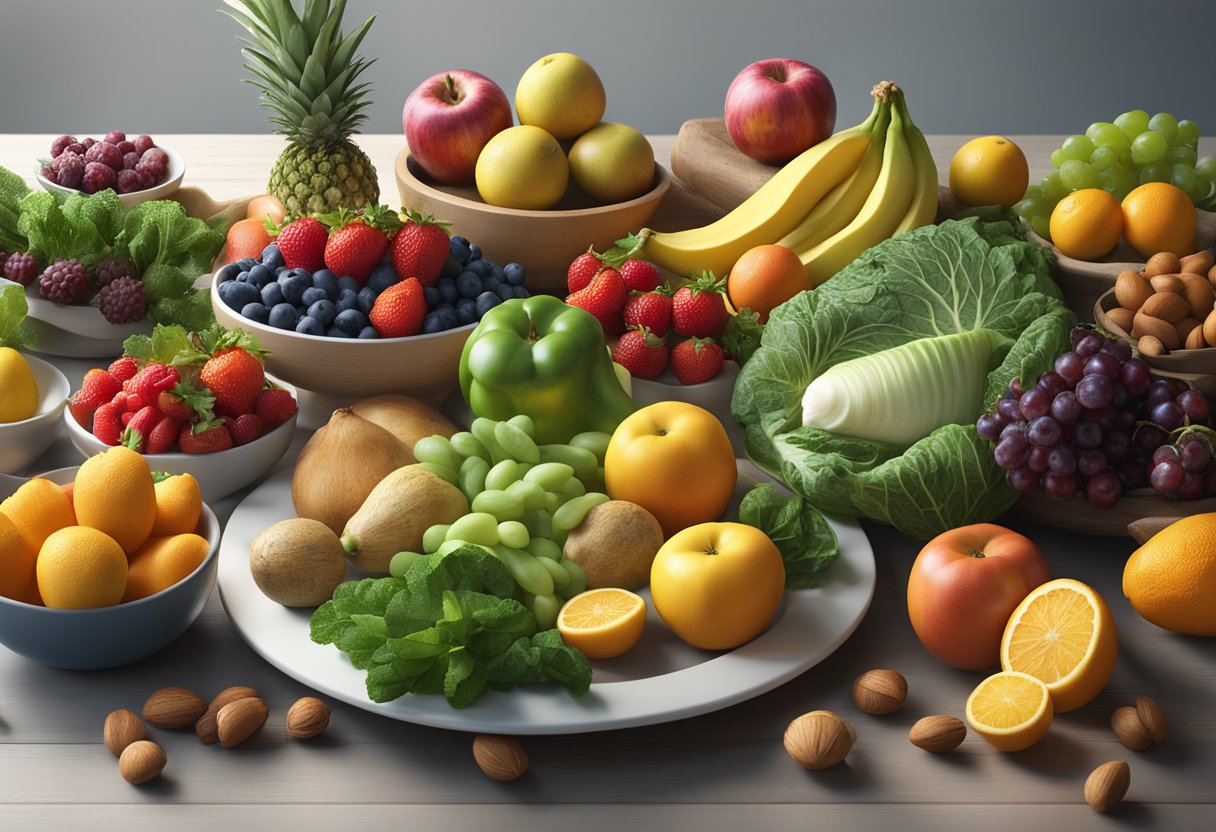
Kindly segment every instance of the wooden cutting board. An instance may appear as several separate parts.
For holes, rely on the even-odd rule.
[[[671,153],[671,167],[676,176],[692,191],[725,211],[735,208],[775,174],[779,168],[758,162],[740,152],[728,135],[723,118],[703,118],[686,121],[681,127]]]

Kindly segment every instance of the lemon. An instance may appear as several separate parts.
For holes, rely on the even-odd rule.
[[[965,715],[972,729],[1001,751],[1020,751],[1037,743],[1048,731],[1054,714],[1051,696],[1043,682],[1027,674],[1014,671],[1002,671],[987,678],[976,687],[966,702]]]
[[[475,180],[479,194],[487,204],[511,209],[543,210],[553,207],[565,194],[569,180],[569,165],[565,154],[555,138],[536,126],[520,125],[498,132],[483,148],[476,163]]]
[[[640,596],[626,590],[614,588],[591,589],[570,599],[560,610],[556,625],[565,643],[579,650],[592,659],[611,658],[622,654],[635,645],[642,635],[646,618],[646,603]]]
[[[1216,636],[1216,513],[1203,513],[1178,520],[1155,535],[1131,555],[1124,568],[1122,586],[1134,609],[1149,622],[1175,632],[1191,635]]]
[[[51,534],[42,545],[36,564],[37,584],[45,605],[56,609],[85,609],[115,605],[122,601],[128,578],[127,556],[116,541],[102,532],[83,526],[69,526]]]
[[[0,423],[10,423],[24,420],[36,415],[39,402],[39,393],[36,380],[30,365],[20,353],[10,347],[0,347],[0,391],[4,391],[0,399]]]
[[[956,198],[966,206],[997,204],[1009,208],[1024,197],[1029,180],[1028,164],[1022,151],[1015,143],[1001,136],[987,136],[970,140],[957,151],[951,162],[949,170],[949,185]]]

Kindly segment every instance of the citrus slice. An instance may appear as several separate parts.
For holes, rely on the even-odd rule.
[[[1118,651],[1118,640],[1113,617],[1102,597],[1088,585],[1072,579],[1056,579],[1043,584],[1032,591],[1012,613],[1003,635],[1001,645],[1001,666],[1003,670],[1024,672],[1040,680],[1046,685],[1056,713],[1073,710],[1091,701],[1104,687],[1112,674]]]
[[[1031,675],[1015,671],[1002,671],[989,677],[979,684],[969,697],[966,704],[966,718],[972,728],[994,746],[1003,751],[1020,751],[1037,743],[1047,732],[1053,717],[1052,700],[1045,684]]]
[[[645,623],[647,607],[644,599],[634,593],[619,588],[601,588],[586,591],[572,598],[561,608],[557,620],[557,628],[566,644],[579,650],[592,659],[612,658],[629,650],[640,639]]]

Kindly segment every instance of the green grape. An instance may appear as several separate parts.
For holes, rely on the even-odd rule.
[[[521,414],[512,417],[507,421],[514,426],[524,431],[531,438],[535,438],[535,428],[533,420],[525,414]]]
[[[413,552],[404,551],[395,554],[391,559],[389,565],[389,573],[391,577],[398,578],[403,577],[413,563],[420,559],[423,555]]]
[[[530,535],[526,526],[517,520],[508,520],[500,523],[498,529],[502,545],[517,549],[524,549],[530,541]]]
[[[446,539],[450,524],[437,524],[429,527],[423,534],[422,545],[423,551],[429,554],[435,552],[442,544]]]
[[[554,589],[553,580],[546,569],[528,552],[499,545],[494,545],[494,552],[502,562],[520,587],[526,592],[540,596],[552,595]]]
[[[1197,204],[1202,201],[1207,197],[1209,191],[1214,187],[1213,184],[1203,177],[1196,174],[1190,188],[1186,190],[1187,195],[1193,203]]]
[[[470,504],[473,512],[493,515],[500,522],[517,519],[523,516],[524,508],[523,501],[503,490],[486,490],[477,495]]]
[[[1196,167],[1197,159],[1197,152],[1192,148],[1185,145],[1176,145],[1169,148],[1163,161],[1168,165],[1182,164],[1192,168]]]
[[[1176,118],[1170,114],[1166,113],[1159,113],[1152,116],[1149,122],[1149,129],[1154,132],[1158,133],[1169,144],[1174,144],[1177,139],[1178,133],[1178,122]]]
[[[1166,182],[1170,181],[1170,170],[1163,162],[1155,162],[1153,163],[1144,165],[1139,172],[1139,184],[1144,184],[1152,182]]]
[[[1107,122],[1093,124],[1086,135],[1096,146],[1114,147],[1117,151],[1128,147],[1131,140],[1114,124]]]
[[[466,458],[459,472],[459,488],[470,501],[485,489],[485,480],[490,468],[489,463],[483,458],[476,455]]]
[[[546,462],[536,465],[528,471],[524,478],[526,481],[535,483],[547,491],[554,491],[563,486],[566,482],[574,477],[574,469],[568,465],[556,462]]]
[[[1192,120],[1188,119],[1184,119],[1177,122],[1178,129],[1176,141],[1180,145],[1186,145],[1194,147],[1197,143],[1200,135],[1200,129],[1198,124]]]
[[[1013,206],[1014,212],[1020,217],[1029,221],[1032,217],[1046,213],[1046,206],[1044,200],[1040,199],[1027,198],[1020,201]]]
[[[440,435],[433,435],[418,439],[411,452],[419,463],[430,463],[446,467],[459,472],[465,457],[458,453],[447,438]]]
[[[1058,173],[1052,173],[1044,177],[1040,184],[1042,194],[1051,202],[1057,202],[1069,193],[1069,189],[1064,185]]]
[[[1089,162],[1090,167],[1095,171],[1100,173],[1118,163],[1118,151],[1111,147],[1107,146],[1098,146],[1091,155]]]
[[[1121,201],[1138,183],[1133,174],[1121,167],[1113,167],[1099,173],[1100,186]]]
[[[539,559],[547,559],[558,563],[562,558],[562,552],[560,547],[553,541],[542,537],[532,537],[523,548],[531,554]]]
[[[1033,199],[1046,202],[1046,199],[1041,188],[1037,185],[1029,185],[1023,197],[1024,200],[1029,199]]]
[[[552,594],[538,595],[530,599],[527,605],[529,609],[533,614],[536,620],[538,628],[544,630],[552,629],[556,624],[561,606],[560,601]]]
[[[1099,181],[1096,173],[1087,163],[1075,160],[1069,160],[1064,163],[1060,170],[1059,175],[1062,184],[1071,191],[1098,187]]]
[[[534,483],[523,481],[517,481],[507,487],[506,492],[522,502],[525,510],[544,508],[545,503],[545,491]]]
[[[1060,149],[1065,160],[1072,160],[1083,161],[1087,160],[1094,150],[1094,144],[1090,139],[1085,136],[1079,135],[1074,135],[1067,138],[1063,143]]]
[[[1139,109],[1122,113],[1114,120],[1114,124],[1123,132],[1128,141],[1132,141],[1140,134],[1149,129],[1149,115],[1146,111]]]
[[[489,462],[489,453],[471,433],[463,431],[455,434],[449,440],[454,450],[466,458],[479,457]]]
[[[504,490],[512,483],[519,479],[518,470],[518,464],[513,460],[508,459],[498,463],[488,470],[482,487],[491,490]]]
[[[1119,156],[1118,163],[1120,167],[1130,171],[1135,167],[1132,160],[1130,145],[1129,146],[1119,151]]]
[[[1163,161],[1168,147],[1167,141],[1160,134],[1153,131],[1143,132],[1133,140],[1131,150],[1132,162],[1139,167]]]
[[[1054,168],[1059,169],[1066,160],[1063,148],[1058,148],[1053,150],[1050,156],[1050,163]]]
[[[1197,173],[1212,182],[1216,182],[1216,156],[1205,156],[1198,159],[1195,166]]]
[[[421,462],[416,463],[417,467],[428,472],[453,485],[459,486],[459,480],[458,469],[453,468],[440,464],[428,462]]]
[[[520,462],[535,464],[540,461],[538,448],[534,440],[521,428],[510,422],[500,422],[495,425],[494,436],[498,443],[511,457]]]
[[[1031,229],[1042,238],[1050,240],[1049,223],[1049,218],[1042,215],[1037,215],[1030,220]]]
[[[445,541],[461,540],[470,543],[486,546],[493,546],[499,544],[498,521],[493,515],[486,513],[470,513],[460,518],[450,525],[445,537]]]
[[[1189,194],[1197,188],[1197,180],[1200,178],[1193,167],[1183,164],[1175,164],[1170,167],[1170,181],[1178,188]]]

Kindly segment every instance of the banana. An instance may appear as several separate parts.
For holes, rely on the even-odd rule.
[[[875,185],[856,218],[842,230],[820,244],[798,252],[812,286],[820,285],[853,261],[866,249],[890,237],[908,210],[916,187],[916,179],[905,130],[904,120],[898,108],[893,107],[890,125],[886,133],[882,167]]]
[[[642,256],[679,275],[708,270],[720,276],[726,275],[740,256],[754,246],[774,242],[793,229],[825,194],[856,170],[871,142],[871,132],[884,105],[876,99],[874,110],[865,122],[835,134],[809,149],[783,167],[750,197],[724,217],[706,226],[678,232],[665,233],[644,229],[640,232]]]
[[[790,233],[778,240],[777,244],[797,251],[812,248],[842,230],[857,216],[876,183],[881,169],[886,132],[889,122],[889,110],[884,110],[875,126],[871,142],[857,170],[847,179],[828,193]]]
[[[901,101],[898,106],[905,123],[905,128],[916,173],[916,188],[909,210],[897,227],[895,234],[901,233],[933,223],[937,217],[939,186],[937,168],[923,134],[912,122],[906,107],[906,101]]]

